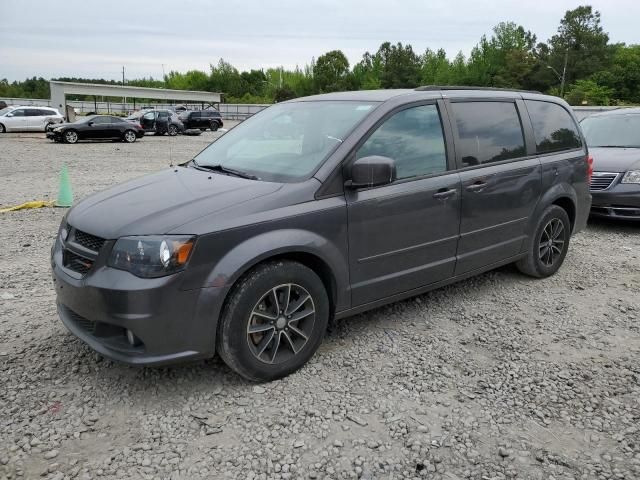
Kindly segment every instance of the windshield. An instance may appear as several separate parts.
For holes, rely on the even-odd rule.
[[[12,107],[7,107],[0,110],[0,116],[1,116],[15,109]]]
[[[374,107],[374,103],[347,101],[305,101],[279,104],[270,107],[251,117],[222,136],[194,158],[197,164],[203,166],[219,165],[253,175],[265,181],[292,182],[306,178],[320,166],[323,161],[342,141],[345,137]]]
[[[617,115],[609,115],[588,117],[581,122],[581,127],[583,131],[589,147],[621,147],[640,148],[640,114],[621,114]]]

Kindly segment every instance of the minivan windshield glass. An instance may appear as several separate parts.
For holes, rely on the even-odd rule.
[[[251,117],[222,136],[194,158],[197,166],[221,166],[255,176],[262,180],[281,182],[294,182],[306,178],[319,167],[324,160],[343,140],[348,133],[369,113],[374,109],[376,103],[351,101],[304,101],[274,105]]]
[[[640,114],[619,114],[615,115],[608,115],[588,117],[581,122],[581,126],[588,145],[590,147],[617,147],[640,148]]]

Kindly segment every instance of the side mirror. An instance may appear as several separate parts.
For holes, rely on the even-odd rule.
[[[351,179],[344,184],[350,188],[356,188],[371,187],[389,184],[396,180],[396,167],[395,162],[392,158],[381,156],[368,156],[357,159],[352,165],[350,175]]]
[[[8,113],[7,112],[6,117],[12,117],[15,115],[12,113]]]
[[[90,127],[94,125],[94,123],[95,122],[92,121],[88,122],[88,126],[90,126]]]

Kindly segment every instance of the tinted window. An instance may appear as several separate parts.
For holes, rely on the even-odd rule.
[[[526,152],[523,134],[519,117],[514,103],[508,102],[465,102],[461,103],[451,103],[459,135],[460,142],[457,147],[461,153],[461,157],[463,166],[469,166],[500,161],[524,156]]]
[[[38,109],[26,109],[25,117],[26,116],[34,117],[36,116],[40,116],[42,115],[40,110]]]
[[[91,121],[95,124],[106,124],[111,122],[109,118],[110,117],[100,116],[96,116],[98,117],[94,117]]]
[[[564,150],[569,150],[581,147],[582,143],[575,123],[569,113],[561,106],[553,103],[541,101],[530,101],[525,101],[532,122],[536,144],[536,149],[537,153],[543,153]]]
[[[125,122],[125,120],[119,117],[115,117],[111,116],[107,118],[110,123],[120,123]]]
[[[12,116],[18,117],[22,117],[26,116],[25,111],[24,109],[17,109],[11,112],[14,115]]]
[[[398,179],[413,177],[441,172],[446,170],[446,155],[442,128],[437,107],[433,104],[405,109],[395,114],[383,123],[366,141],[357,152],[356,158],[374,155],[386,156],[395,159]]]
[[[169,115],[169,113],[167,112],[159,112],[158,115],[158,119],[162,119],[164,120],[168,119]]]

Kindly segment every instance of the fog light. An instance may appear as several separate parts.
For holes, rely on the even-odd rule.
[[[137,346],[141,344],[141,342],[135,335],[131,330],[127,329],[126,332],[126,336],[128,341],[131,346]]]

